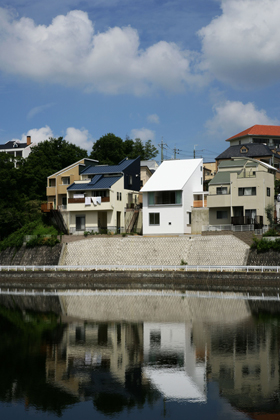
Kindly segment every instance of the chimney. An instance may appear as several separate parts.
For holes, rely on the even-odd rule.
[[[28,147],[31,143],[31,136],[27,136],[27,145]]]

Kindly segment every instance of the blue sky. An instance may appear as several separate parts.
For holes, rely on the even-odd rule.
[[[280,124],[279,112],[280,52],[280,0],[70,0],[56,1],[0,0],[0,92],[1,98],[0,143],[15,139],[25,141],[26,135],[31,135],[32,141],[38,142],[51,137],[63,136],[66,140],[90,151],[95,140],[110,132],[124,139],[140,137],[144,141],[151,139],[155,147],[163,140],[165,145],[164,158],[173,158],[174,148],[178,149],[177,158],[191,158],[195,146],[197,156],[209,162],[228,147],[225,139],[255,124]]]

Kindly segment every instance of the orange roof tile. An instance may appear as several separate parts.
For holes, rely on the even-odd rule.
[[[227,139],[226,141],[229,141],[236,138],[247,136],[259,136],[276,137],[280,137],[280,126],[264,125],[255,125],[251,127]]]

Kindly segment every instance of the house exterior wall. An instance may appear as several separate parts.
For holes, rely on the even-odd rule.
[[[234,216],[233,211],[233,207],[239,207],[243,209],[243,216],[245,216],[245,210],[256,210],[256,216],[263,216],[263,220],[264,224],[268,224],[268,220],[266,216],[265,208],[269,205],[274,205],[274,176],[271,172],[270,174],[263,166],[259,165],[255,170],[255,176],[245,177],[239,177],[237,173],[230,173],[230,184],[209,185],[209,195],[207,201],[209,209],[209,225],[231,224],[231,216]],[[239,188],[245,188],[248,187],[256,187],[256,195],[239,195]],[[227,194],[217,194],[217,187],[221,186],[227,188]],[[217,218],[217,212],[221,212],[226,210],[228,213],[228,218]],[[268,187],[270,190],[270,195],[268,195]],[[224,169],[223,172],[227,172]]]
[[[182,199],[181,204],[155,205],[149,205],[148,200],[148,192],[143,192],[143,235],[171,235],[186,234],[191,233],[191,225],[189,222],[189,215],[192,211],[193,201],[193,192],[203,191],[203,162],[202,159],[186,182],[182,190]],[[160,222],[159,225],[150,225],[149,221],[150,213],[159,213]]]
[[[68,211],[70,214],[70,222],[69,229],[73,234],[76,230],[76,216],[85,216],[85,231],[98,231],[99,227],[98,222],[98,218],[101,212],[106,212],[107,216],[107,229],[110,231],[115,232],[117,228],[117,212],[120,212],[120,228],[121,232],[124,231],[125,223],[125,209],[128,203],[129,195],[133,202],[137,201],[138,193],[137,191],[132,191],[124,189],[123,182],[123,177],[114,184],[109,192],[109,201],[100,203],[102,204],[96,206],[92,203],[86,206],[84,201],[81,203],[68,203]],[[90,190],[85,192],[85,197],[92,197],[94,192]],[[73,192],[68,193],[68,199],[73,197],[75,193]],[[117,193],[121,193],[121,200],[117,200]],[[98,193],[98,190],[94,191]]]

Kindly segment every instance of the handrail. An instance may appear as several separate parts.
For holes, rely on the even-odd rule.
[[[123,264],[101,265],[95,264],[97,265],[77,265],[73,266],[59,265],[32,265],[28,266],[20,265],[0,265],[0,272],[21,271],[25,272],[44,271],[93,271],[104,270],[111,271],[115,270],[146,271],[180,271],[201,272],[205,271],[212,272],[247,272],[280,272],[280,266],[233,266],[219,265],[215,266],[207,265],[180,265],[176,266],[170,265],[127,265]]]

